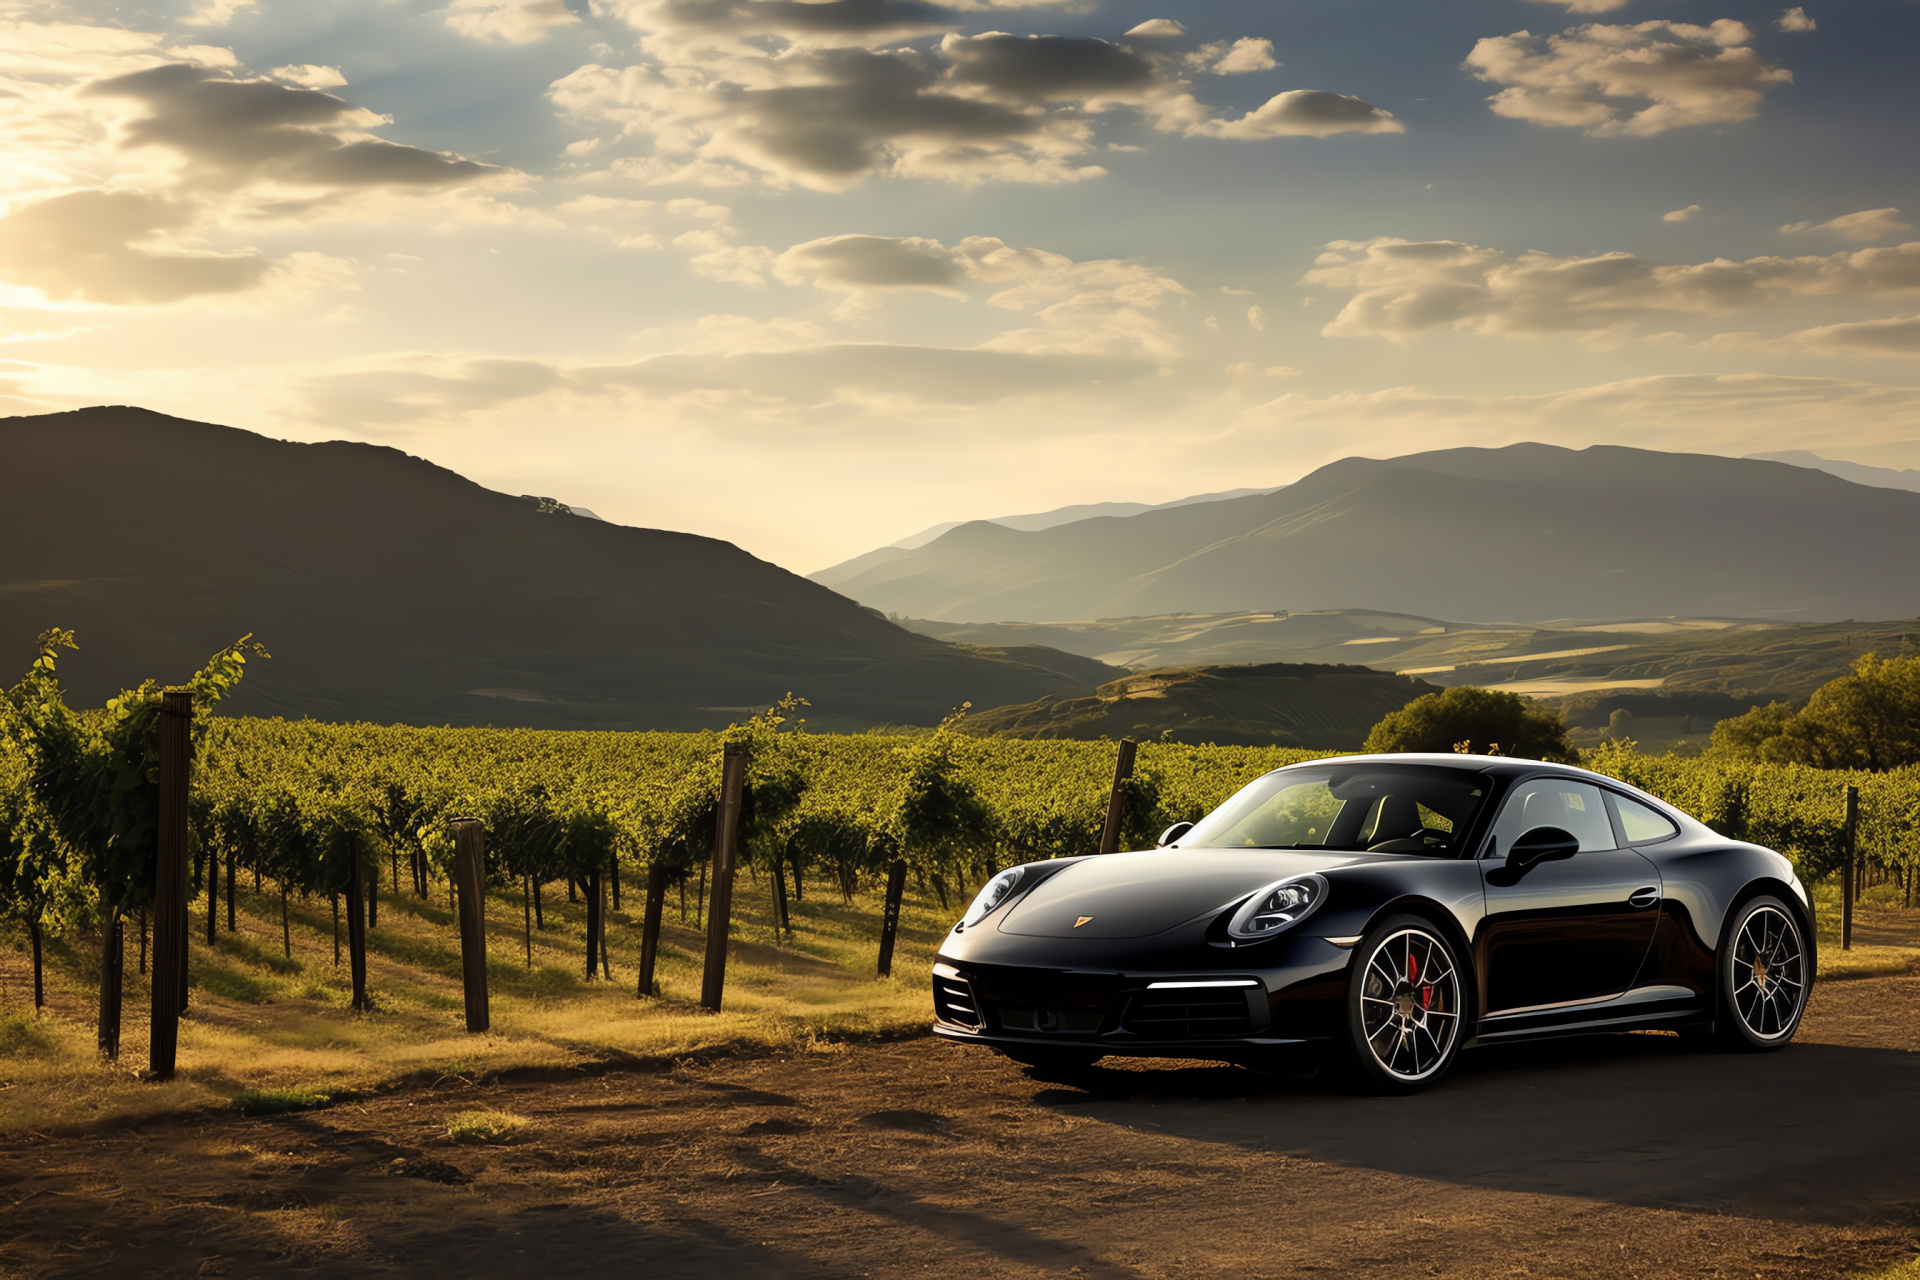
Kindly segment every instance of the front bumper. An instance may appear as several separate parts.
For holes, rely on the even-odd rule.
[[[1319,972],[1097,972],[958,963],[943,958],[933,967],[934,1033],[949,1040],[1012,1047],[1090,1049],[1102,1054],[1185,1057],[1281,1048],[1326,1038],[1339,1014],[1346,956],[1332,948]]]

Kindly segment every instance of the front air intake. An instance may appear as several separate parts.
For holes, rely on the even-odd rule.
[[[1123,1017],[1122,1029],[1145,1038],[1160,1040],[1210,1039],[1244,1034],[1251,1030],[1249,1003],[1244,988],[1201,988],[1195,989],[1151,990],[1133,996]]]
[[[936,1015],[940,1020],[973,1030],[981,1029],[983,1022],[976,999],[969,983],[964,978],[936,976],[932,982]]]

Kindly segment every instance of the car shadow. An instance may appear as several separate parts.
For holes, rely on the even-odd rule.
[[[1037,1081],[1036,1105],[1171,1135],[1482,1188],[1837,1224],[1920,1220],[1920,1166],[1915,1166],[1913,1117],[1920,1102],[1920,1053],[1803,1043],[1773,1054],[1745,1055],[1696,1050],[1672,1036],[1608,1035],[1469,1050],[1447,1079],[1425,1093],[1402,1098],[1347,1094],[1325,1079],[1294,1079],[1219,1066],[1155,1066],[1112,1060],[1067,1082]]]

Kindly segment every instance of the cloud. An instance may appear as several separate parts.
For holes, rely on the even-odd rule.
[[[545,38],[553,28],[578,22],[578,17],[569,10],[563,0],[453,0],[444,12],[446,25],[457,33],[476,40],[514,44],[530,43]]]
[[[1889,238],[1912,229],[1911,224],[1898,220],[1898,208],[1866,210],[1839,216],[1819,224],[1804,221],[1785,225],[1780,228],[1781,233],[1792,234],[1813,230],[1835,232],[1846,238],[1861,242],[1868,242]]]
[[[961,285],[967,278],[963,255],[934,240],[913,237],[899,238],[851,234],[827,237],[796,245],[780,255],[773,267],[782,280],[795,284],[811,281],[816,287],[849,291],[876,290],[916,290],[962,295]]]
[[[1818,28],[1815,20],[1808,16],[1803,7],[1795,6],[1785,10],[1780,18],[1774,24],[1777,29],[1783,32],[1801,33],[1814,31]]]
[[[337,67],[311,64],[297,64],[274,68],[271,73],[274,77],[307,89],[322,90],[346,85],[348,81]]]
[[[1703,211],[1703,207],[1697,204],[1693,204],[1688,206],[1668,212],[1662,215],[1662,221],[1673,223],[1683,222],[1688,220],[1694,215]]]
[[[1237,121],[1209,121],[1189,129],[1189,133],[1220,138],[1245,139],[1292,136],[1324,137],[1350,132],[1380,134],[1405,132],[1401,123],[1391,114],[1358,98],[1315,90],[1284,91]]]
[[[222,254],[169,247],[166,237],[193,222],[192,212],[154,197],[131,192],[80,191],[31,205],[0,219],[0,279],[37,289],[51,299],[123,305],[168,303],[200,295],[237,293],[258,285],[272,264],[256,252]]]
[[[1790,335],[1787,341],[1797,345],[1818,349],[1835,354],[1907,355],[1920,355],[1920,315],[1878,320],[1837,324],[1812,328]]]
[[[185,26],[226,26],[237,13],[257,8],[258,0],[200,0],[188,17],[181,20]]]
[[[1090,162],[1102,118],[1124,110],[1161,133],[1245,139],[1398,130],[1390,115],[1356,100],[1310,90],[1282,95],[1242,120],[1224,121],[1194,96],[1186,72],[1237,73],[1273,66],[1270,42],[1252,37],[1186,51],[1180,25],[1163,19],[1140,25],[1121,42],[1074,36],[959,33],[952,10],[898,0],[611,0],[611,10],[640,31],[640,60],[628,66],[589,64],[552,84],[549,96],[582,127],[618,129],[625,150],[650,145],[650,154],[627,154],[599,163],[641,181],[728,184],[746,177],[840,191],[874,175],[962,181],[1072,182],[1105,173]]]
[[[1535,3],[1558,4],[1568,12],[1576,14],[1597,14],[1615,11],[1626,7],[1632,0],[1530,0]]]
[[[507,175],[510,171],[466,159],[392,143],[366,132],[384,120],[328,92],[284,86],[265,79],[241,79],[200,66],[173,63],[97,82],[82,91],[87,97],[128,99],[139,102],[150,113],[127,123],[122,144],[126,148],[158,147],[173,151],[189,162],[191,180],[195,185],[230,186],[265,180],[307,188],[398,187],[453,187]]]
[[[726,403],[806,409],[835,405],[882,409],[909,406],[973,407],[1007,400],[1055,396],[1132,383],[1156,374],[1151,363],[1077,354],[1044,354],[889,343],[813,343],[766,349],[672,352],[618,365],[582,365],[523,359],[416,355],[388,357],[383,366],[311,375],[296,384],[305,416],[324,422],[351,422],[380,427],[450,421],[544,395],[601,398],[616,394],[696,406]]]
[[[1706,26],[1656,20],[1629,26],[1585,25],[1540,40],[1527,31],[1479,40],[1463,65],[1483,81],[1506,86],[1488,100],[1497,114],[1546,126],[1580,128],[1595,136],[1652,136],[1675,128],[1746,120],[1757,113],[1765,90],[1792,82],[1791,72],[1768,62],[1749,46],[1753,33],[1740,22],[1723,19]]]
[[[1691,265],[1661,265],[1624,253],[1562,258],[1534,251],[1514,256],[1499,250],[1452,241],[1416,242],[1385,238],[1361,242],[1339,241],[1329,244],[1304,282],[1355,293],[1323,331],[1324,335],[1401,337],[1444,326],[1487,334],[1595,333],[1656,313],[1718,315],[1797,295],[1855,298],[1907,295],[1920,290],[1920,242],[1817,257],[1759,257],[1740,262],[1723,259]]]
[[[1037,248],[1017,249],[994,237],[969,237],[950,247],[934,239],[839,235],[795,245],[774,260],[774,272],[785,282],[856,294],[915,290],[961,297],[989,289],[988,306],[1031,315],[1039,324],[1010,329],[982,344],[984,349],[1053,354],[1094,354],[1161,361],[1177,357],[1180,343],[1154,313],[1191,292],[1150,266],[1116,259],[1078,261]]]
[[[1202,67],[1216,74],[1243,74],[1274,69],[1280,65],[1275,58],[1271,41],[1264,38],[1240,38],[1227,45],[1223,42],[1206,46],[1202,51],[1203,58]]]

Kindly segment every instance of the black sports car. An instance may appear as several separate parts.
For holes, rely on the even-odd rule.
[[[1374,1089],[1406,1092],[1435,1082],[1469,1044],[1575,1033],[1663,1027],[1756,1051],[1781,1047],[1795,1034],[1815,972],[1809,898],[1785,856],[1726,838],[1638,789],[1581,769],[1520,759],[1455,755],[1347,756],[1290,766],[1259,777],[1198,823],[1170,827],[1154,850],[1029,863],[993,876],[943,943],[932,973],[938,1035],[984,1044],[1032,1066],[1073,1069],[1110,1053],[1259,1062],[1317,1046]]]

